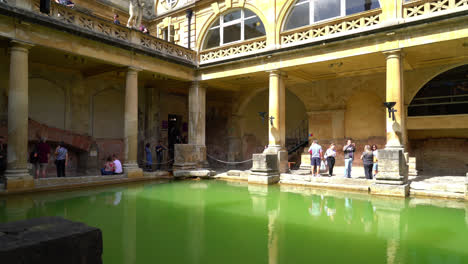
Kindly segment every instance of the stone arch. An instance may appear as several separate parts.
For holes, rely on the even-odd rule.
[[[91,103],[92,110],[91,111],[91,133],[94,138],[114,138],[118,139],[123,138],[124,112],[124,95],[123,91],[114,87],[98,90],[96,93],[92,94]]]
[[[249,93],[245,96],[237,110],[237,114],[240,118],[239,123],[240,133],[242,140],[242,155],[244,159],[251,156],[254,153],[258,153],[262,151],[264,145],[268,143],[268,119],[262,122],[258,112],[268,112],[268,88],[259,88]],[[295,128],[306,116],[306,108],[301,98],[290,90],[286,88],[286,135],[289,129]]]
[[[455,68],[468,64],[468,60],[459,63],[447,65],[440,66],[426,70],[425,74],[415,73],[414,78],[409,79],[405,79],[407,87],[405,87],[407,91],[405,95],[405,104],[408,105],[413,99],[416,95],[426,84],[439,75]]]
[[[29,113],[29,118],[38,122],[54,128],[65,129],[66,103],[66,96],[67,96],[65,88],[61,86],[56,82],[40,76],[32,76],[29,80],[29,87],[28,95],[29,105],[28,109]]]
[[[383,100],[376,93],[368,91],[358,91],[348,98],[346,106],[345,117],[345,137],[361,140],[367,140],[368,138],[377,136],[384,137],[386,132],[385,113],[385,108],[383,107]]]
[[[269,39],[269,32],[271,32],[270,28],[270,24],[266,23],[267,19],[261,11],[253,5],[249,3],[242,5],[238,3],[233,3],[231,8],[227,8],[225,7],[219,10],[219,13],[213,12],[208,18],[202,27],[200,31],[199,36],[196,43],[196,50],[201,51],[209,28],[212,24],[220,15],[232,10],[237,9],[247,9],[255,13],[259,18],[265,27],[267,40]]]

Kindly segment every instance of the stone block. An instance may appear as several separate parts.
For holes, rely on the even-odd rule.
[[[241,171],[239,170],[229,170],[227,173],[228,176],[235,176],[240,177]]]
[[[278,169],[280,173],[285,173],[289,172],[288,161],[288,152],[286,151],[278,151]]]
[[[8,178],[7,177],[6,190],[10,191],[14,190],[29,189],[34,188],[34,180],[32,176],[24,176],[20,177]]]
[[[381,184],[375,183],[370,186],[370,193],[374,195],[392,196],[401,197],[406,197],[409,195],[409,191],[410,187],[409,184],[396,185],[394,184]]]
[[[248,176],[248,181],[249,185],[251,183],[258,184],[269,185],[278,183],[280,179],[280,176],[278,175],[266,175],[256,174],[253,173]]]
[[[302,154],[301,155],[301,159],[300,170],[310,171],[309,172],[310,174],[311,167],[311,163],[310,154],[308,153],[304,153]]]
[[[206,152],[206,146],[202,145],[184,144],[175,144],[174,147],[174,170],[190,170],[207,167]]]
[[[381,183],[387,183],[392,184],[389,182],[394,181],[398,185],[402,184],[407,182],[408,176],[408,166],[404,154],[403,149],[384,149],[379,151],[379,172],[375,179]]]
[[[103,248],[101,231],[98,228],[90,227],[82,223],[69,221],[59,217],[44,217],[35,219],[0,224],[0,258],[2,263],[17,264],[41,263],[56,264],[68,263],[71,264],[95,264],[102,263],[102,256]]]
[[[127,176],[127,178],[140,178],[144,177],[143,170],[141,169],[134,169],[132,170],[128,170],[125,172]]]
[[[278,173],[278,169],[277,158],[278,160],[277,154],[268,154],[263,153],[259,154],[253,154],[253,165],[251,171],[254,172],[264,172],[262,173],[271,172]]]
[[[416,157],[409,157],[408,160],[408,175],[411,176],[417,176],[418,174],[418,172],[416,168]]]
[[[210,170],[178,170],[173,172],[173,176],[176,178],[194,177],[205,178],[209,178],[213,175],[212,174]]]

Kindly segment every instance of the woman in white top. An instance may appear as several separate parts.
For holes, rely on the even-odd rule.
[[[336,152],[335,145],[336,144],[332,143],[325,153],[325,156],[324,156],[327,161],[327,164],[329,168],[329,176],[332,176],[333,174],[333,170],[335,163]]]
[[[375,179],[376,174],[377,176],[378,170],[378,149],[377,145],[373,144],[371,149],[373,153],[373,175]]]

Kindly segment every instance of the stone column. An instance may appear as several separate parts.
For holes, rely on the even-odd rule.
[[[402,57],[402,53],[400,49],[389,51],[384,53],[386,56],[387,69],[386,76],[386,102],[396,102],[394,109],[396,110],[395,114],[395,120],[388,116],[388,112],[386,112],[386,117],[387,141],[386,148],[404,148],[403,143],[403,132],[405,129],[404,114],[404,98],[402,77],[403,77]]]
[[[395,108],[395,120],[390,116],[389,118],[387,109],[386,108],[387,136],[387,143],[384,150],[379,150],[379,172],[376,177],[376,182],[371,187],[371,193],[379,195],[402,196],[404,197],[409,195],[407,154],[406,156],[404,152],[403,139],[405,127],[405,118],[404,97],[403,81],[402,52],[398,49],[385,52],[387,65],[386,98],[386,102],[396,102]]]
[[[143,177],[143,172],[138,166],[137,160],[138,138],[138,69],[131,67],[129,67],[126,74],[125,101],[124,126],[124,153],[125,161],[123,165],[124,171],[127,175],[128,178]]]
[[[188,138],[189,144],[198,145],[205,145],[205,132],[206,122],[205,118],[206,108],[206,88],[197,81],[193,81],[191,85],[189,91],[189,129]]]
[[[10,62],[9,85],[8,108],[8,136],[7,159],[7,169],[5,172],[7,190],[30,188],[34,186],[33,178],[29,175],[27,166],[28,152],[28,53],[32,45],[22,42],[12,41],[10,49]]]
[[[269,71],[269,108],[268,121],[269,143],[268,148],[263,152],[265,153],[278,155],[278,168],[280,173],[284,173],[288,171],[288,154],[286,148],[286,132],[285,121],[286,117],[285,112],[285,74],[279,70]]]

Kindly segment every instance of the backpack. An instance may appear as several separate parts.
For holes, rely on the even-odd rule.
[[[30,153],[29,158],[29,162],[35,164],[33,163],[37,163],[39,159],[38,154],[39,153],[35,150],[34,150]]]

